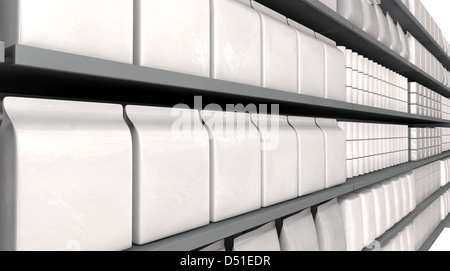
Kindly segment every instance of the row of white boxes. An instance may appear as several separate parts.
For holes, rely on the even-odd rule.
[[[346,251],[347,249],[345,234],[341,213],[337,199],[332,200],[317,207],[317,212],[313,218],[310,208],[306,209],[283,220],[283,224],[279,236],[273,221],[254,230],[236,237],[233,241],[233,251]],[[201,249],[203,251],[225,251],[224,240],[219,241]]]
[[[433,55],[409,32],[405,33],[399,23],[395,23],[389,13],[384,14],[379,5],[372,0],[337,0],[337,12],[355,25],[363,30],[398,54],[412,63],[446,86],[450,88],[450,72],[439,62],[437,58]]]
[[[411,161],[418,161],[436,155],[441,154],[443,150],[442,145],[442,128],[409,128],[409,132],[410,144],[409,148],[410,152],[409,159]]]
[[[439,94],[417,83],[413,82],[414,83],[409,83],[409,113],[413,114],[441,119],[444,116],[442,102],[447,99]]]
[[[7,97],[3,101],[4,118],[0,128],[0,146],[5,159],[0,159],[0,196],[6,204],[0,205],[1,228],[0,235],[0,250],[66,250],[69,243],[84,250],[120,250],[129,248],[132,243],[143,244],[261,208],[344,183],[346,179],[345,152],[345,136],[335,120],[215,111],[201,111],[184,108],[169,108],[121,105],[41,99]],[[14,225],[8,221],[17,221]]]
[[[408,112],[408,79],[369,59],[339,45],[339,49],[344,52],[346,67],[346,101],[350,103],[358,104],[380,108],[388,109],[403,112]]]
[[[445,38],[440,28],[426,9],[420,0],[402,0],[403,4],[407,7],[416,18],[427,31],[440,46],[445,52],[450,57],[450,44]]]
[[[440,198],[439,198],[429,206],[419,215],[413,220],[415,250],[419,250],[420,248],[441,222],[441,213]]]
[[[439,128],[441,129],[442,141],[442,151],[449,151],[450,149],[450,128]]]
[[[113,2],[106,0],[88,0],[62,2],[57,0],[28,1],[5,0],[0,3],[0,40],[6,41],[6,46],[20,44],[117,61],[211,78],[331,99],[345,101],[345,71],[343,55],[334,42],[271,10],[252,0],[175,0],[171,1],[149,0],[118,0]],[[136,8],[133,16],[133,1]]]
[[[441,179],[440,186],[442,187],[450,183],[450,158],[446,159],[445,159],[440,162],[440,170],[441,174],[440,181]]]
[[[408,59],[409,55],[409,48],[406,41],[406,36],[399,22],[395,23],[389,13],[384,14],[382,10],[377,3],[372,3],[375,1],[363,0],[337,0],[337,12],[342,16],[367,33],[404,58]]]
[[[347,249],[351,251],[358,251],[368,246],[376,239],[410,213],[416,207],[414,178],[412,174],[408,174],[389,179],[383,182],[350,194],[344,196],[339,199],[339,203],[342,211],[347,243]]]
[[[441,101],[442,103],[442,119],[450,121],[450,99],[448,98],[443,97]]]
[[[409,61],[416,66],[445,86],[450,88],[450,72],[440,63],[438,59],[425,48],[413,35],[408,32],[406,36],[407,41],[409,48]]]
[[[384,181],[333,200],[318,206],[316,215],[312,216],[310,208],[283,219],[279,237],[274,222],[270,223],[235,238],[233,250],[240,251],[278,250],[287,251],[337,251],[341,250],[354,251],[359,251],[373,243],[378,238],[416,208],[417,204],[423,201],[438,189],[441,182],[443,187],[449,182],[449,178],[441,176],[442,171],[449,172],[447,167],[441,169],[440,165],[446,164],[450,159],[429,164],[413,171]],[[384,251],[412,251],[417,250],[436,227],[450,212],[450,190],[439,198],[441,203],[434,203],[392,239],[388,244],[381,248]],[[224,239],[201,249],[203,251],[225,251]],[[426,197],[422,197],[422,189],[428,190]],[[428,217],[431,221],[424,221],[423,217]],[[423,184],[430,188],[422,188]]]
[[[440,161],[438,161],[419,168],[413,170],[413,173],[416,186],[415,188],[416,194],[416,202],[421,202],[430,196],[435,192],[441,187],[441,173],[443,169],[441,168]]]
[[[346,135],[347,160],[346,158],[347,168],[347,178],[351,178],[355,177],[407,162],[408,162],[408,126],[402,125],[395,125],[368,123],[346,122],[339,122],[339,125]]]

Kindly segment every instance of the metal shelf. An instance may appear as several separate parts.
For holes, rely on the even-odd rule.
[[[385,12],[389,12],[390,15],[398,21],[404,30],[409,32],[432,54],[448,69],[450,69],[450,58],[441,47],[418,20],[400,0],[381,0],[381,7]]]
[[[447,97],[450,97],[450,89],[417,67],[365,32],[319,1],[315,0],[256,0],[260,3],[306,26],[307,27],[332,39],[339,45],[345,46],[408,78],[412,82],[417,82]]]
[[[442,187],[422,202],[416,206],[416,208],[399,222],[383,234],[383,235],[376,239],[379,243],[381,247],[386,246],[389,242],[391,240],[400,232],[412,222],[418,216],[437,199],[450,188],[450,184],[445,185],[447,186]],[[366,250],[371,250],[369,249],[363,249]]]
[[[445,218],[433,232],[430,236],[425,242],[419,249],[419,251],[429,251],[432,246],[444,229],[444,228],[449,227],[450,223],[450,215]]]
[[[122,104],[139,104],[165,106],[172,106],[182,103],[194,108],[202,109],[207,104],[215,103],[225,108],[229,104],[242,104],[267,105],[278,104],[280,113],[284,115],[320,117],[325,117],[349,120],[394,123],[417,125],[429,125],[442,126],[449,125],[450,121],[416,115],[309,96],[277,90],[247,85],[168,71],[82,56],[21,45],[15,45],[6,49],[6,63],[0,65],[0,98],[7,96],[18,96],[121,103]],[[194,96],[201,96],[201,104],[195,103]]]
[[[450,157],[450,151],[424,160],[416,162],[407,163],[368,174],[348,180],[345,184],[286,202],[273,206],[265,208],[216,223],[212,223],[206,226],[183,233],[141,246],[135,245],[129,250],[136,251],[148,251],[161,250],[165,251],[176,250],[192,250],[242,232],[269,222],[330,200],[384,180],[407,172],[435,161]]]

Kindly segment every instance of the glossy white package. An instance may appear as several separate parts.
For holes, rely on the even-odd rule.
[[[369,0],[360,0],[361,2],[362,7],[363,23],[362,29],[374,38],[377,39],[378,37],[378,29],[377,16],[375,10]]]
[[[391,181],[386,181],[380,184],[382,185],[384,191],[386,203],[385,205],[386,207],[386,229],[390,229],[397,221],[396,222],[395,202],[395,198],[393,184]]]
[[[317,118],[316,123],[323,132],[325,136],[325,153],[326,185],[326,189],[346,182],[346,149],[345,134],[339,127],[336,120],[328,119],[321,119]]]
[[[395,219],[395,223],[399,222],[404,216],[403,211],[403,194],[401,186],[401,182],[399,178],[394,178],[392,181],[393,186],[394,198],[394,207]]]
[[[283,226],[280,233],[280,246],[282,251],[318,251],[319,247],[317,233],[312,215],[310,209],[306,209],[300,213],[292,216],[283,220]]]
[[[296,29],[298,41],[298,92],[302,94],[318,97],[325,98],[325,53],[323,49],[322,41],[318,40],[314,37],[314,32],[295,22],[288,19],[289,25]]]
[[[250,3],[248,0],[248,5],[243,4],[244,1],[228,0],[211,0],[211,16],[212,34],[211,38],[212,42],[211,61],[211,78],[236,82],[250,85],[261,86],[261,69],[261,30],[260,17],[257,11],[250,7]]]
[[[207,246],[200,250],[201,251],[226,251],[225,247],[224,240],[221,240]]]
[[[132,134],[134,155],[133,160],[134,175],[133,180],[134,186],[133,207],[133,244],[144,244],[208,224],[210,207],[209,198],[209,137],[201,122],[200,115],[197,110],[143,106],[126,106],[125,111]]]
[[[364,27],[363,26],[363,16],[361,0],[337,0],[337,10],[338,14],[339,14],[360,28]]]
[[[373,192],[369,189],[363,189],[358,192],[360,199],[361,197],[362,211],[363,222],[364,244],[365,247],[369,246],[378,236],[376,234],[376,221],[378,218],[375,211],[375,197]]]
[[[286,17],[279,14],[252,0],[251,3],[252,7],[259,12],[261,20],[262,38],[262,87],[297,93],[298,89],[297,83],[298,81],[298,68],[297,57],[298,51],[296,31],[291,27],[287,25]]]
[[[196,75],[206,77],[210,77],[210,13],[209,0],[194,0],[190,1],[180,0],[135,0],[136,9],[135,18],[136,23],[135,38],[134,64]]]
[[[120,105],[8,97],[3,100],[4,118],[0,128],[0,146],[6,159],[2,159],[0,165],[0,192],[3,203],[0,207],[1,224],[0,239],[0,250],[123,250],[131,247],[132,235],[132,145],[130,132],[123,118],[123,110]]]
[[[316,37],[323,42],[324,49],[325,55],[325,98],[334,100],[343,101],[345,102],[346,98],[346,87],[345,80],[346,76],[345,65],[345,58],[343,52],[336,47],[336,43],[320,34],[316,33]]]
[[[387,228],[386,215],[386,199],[385,192],[382,186],[378,184],[371,187],[369,188],[372,190],[374,197],[375,215],[376,219],[375,224],[375,232],[376,238],[380,236],[385,232]]]
[[[347,251],[361,251],[365,246],[364,242],[363,223],[363,214],[361,198],[356,194],[349,194],[339,198],[338,202],[342,213],[342,217],[344,225],[346,240],[347,247]]]
[[[378,32],[378,41],[379,41],[388,47],[390,47],[391,43],[390,31],[388,22],[383,12],[379,6],[378,4],[374,3],[373,6],[375,10],[377,18]]]
[[[132,64],[133,52],[133,1],[125,0],[112,1],[108,0],[81,0],[75,1],[43,0],[39,1],[31,0],[5,0],[0,2],[0,40],[4,41],[7,47],[17,43],[25,45],[104,59],[128,63]]]
[[[210,217],[211,221],[215,222],[248,212],[252,211],[261,207],[261,150],[259,134],[256,128],[251,123],[249,114],[205,110],[200,113],[208,131],[210,143],[210,168],[211,190],[210,198],[211,202]]]
[[[401,26],[397,21],[397,30],[399,34],[400,41],[401,47],[401,52],[400,54],[403,58],[408,59],[409,59],[409,49],[407,40],[406,35]]]
[[[337,199],[332,200],[317,207],[317,213],[315,217],[315,222],[318,238],[320,251],[347,251],[345,230],[341,211]]]
[[[233,251],[281,251],[280,247],[277,231],[275,227],[275,223],[271,222],[255,230],[242,235],[234,239]]]
[[[409,53],[409,61],[419,67],[421,62],[421,55],[420,50],[419,43],[415,38],[413,35],[408,32],[406,34],[406,40],[408,45]]]
[[[261,156],[262,178],[262,207],[266,207],[278,203],[297,197],[298,193],[298,170],[297,137],[295,131],[289,124],[286,116],[256,114],[252,114],[251,117],[253,123],[258,129],[261,140]]]
[[[388,12],[386,15],[386,18],[388,22],[389,30],[391,38],[389,39],[391,40],[390,47],[393,51],[399,54],[401,54],[402,50],[402,48],[400,40],[399,33],[397,29],[396,25],[391,17]]]
[[[290,124],[296,131],[298,143],[297,145],[298,159],[298,170],[299,174],[298,179],[298,196],[302,196],[325,189],[326,187],[325,160],[325,137],[322,131],[316,124],[314,118],[306,118],[289,116],[288,120]]]

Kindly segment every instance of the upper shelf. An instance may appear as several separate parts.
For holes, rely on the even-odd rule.
[[[447,97],[450,97],[450,89],[420,69],[356,26],[318,0],[257,0],[258,2],[315,31],[322,34],[335,41],[340,45],[344,46],[367,57],[388,68],[408,78],[410,82],[417,82]]]
[[[450,58],[441,47],[428,32],[417,19],[400,0],[381,0],[381,5],[382,9],[390,14],[394,18],[398,21],[404,30],[409,32],[432,54],[448,69],[450,70]]]
[[[15,45],[6,49],[6,62],[0,65],[0,98],[11,95],[20,96],[121,103],[166,106],[173,106],[180,103],[186,104],[192,108],[203,109],[207,104],[216,103],[225,109],[227,105],[241,104],[245,106],[250,104],[265,105],[270,109],[272,104],[278,104],[280,114],[286,115],[337,118],[343,120],[369,121],[418,125],[433,125],[437,126],[448,125],[450,121],[359,105],[259,87],[224,81],[161,70],[60,52],[21,45]],[[201,96],[201,99],[194,100],[194,96]]]

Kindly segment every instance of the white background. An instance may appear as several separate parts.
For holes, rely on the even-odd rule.
[[[438,25],[440,27],[445,38],[450,42],[450,1],[446,0],[421,0],[423,4]],[[434,245],[431,250],[433,251],[437,250],[438,251],[450,251],[450,229],[448,229],[443,231],[443,232]]]

